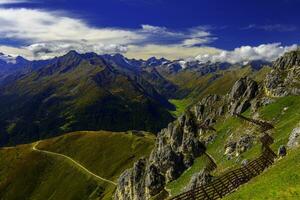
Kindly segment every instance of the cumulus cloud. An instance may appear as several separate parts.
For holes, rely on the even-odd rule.
[[[232,51],[222,51],[218,53],[213,55],[211,54],[204,54],[198,55],[195,59],[202,62],[226,62],[234,64],[236,63],[247,62],[255,60],[258,60],[273,61],[287,52],[290,51],[297,49],[297,45],[286,46],[282,46],[281,43],[274,43],[270,44],[263,44],[255,47],[247,46],[242,46],[238,48],[236,48]]]
[[[67,13],[25,8],[0,8],[0,37],[20,41],[26,44],[19,48],[19,52],[29,51],[30,53],[26,52],[26,56],[31,55],[30,59],[45,58],[61,55],[72,49],[81,52],[88,52],[93,51],[97,53],[123,53],[128,50],[127,46],[133,45],[137,46],[154,45],[176,45],[179,47],[185,46],[185,48],[206,44],[214,40],[210,32],[201,27],[197,27],[184,30],[169,30],[168,28],[142,24],[141,28],[135,29],[93,27],[80,19],[69,16]],[[15,0],[14,2],[21,2],[21,0]],[[2,3],[6,2],[2,0]]]
[[[25,39],[32,42],[74,40],[78,41],[80,40],[84,40],[109,44],[113,43],[124,44],[129,42],[143,39],[143,36],[134,32],[135,31],[109,28],[97,28],[91,27],[81,20],[62,15],[61,13],[53,12],[49,12],[41,10],[27,9],[24,8],[20,9],[0,9],[0,26],[1,24],[0,35],[2,38]]]

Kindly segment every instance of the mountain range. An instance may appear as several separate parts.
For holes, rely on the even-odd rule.
[[[247,164],[261,155],[260,137],[268,133],[275,141],[269,148],[278,154],[272,166],[224,198],[229,199],[296,199],[299,195],[299,150],[300,92],[299,76],[300,50],[287,53],[272,63],[261,61],[234,64],[226,63],[203,63],[193,60],[189,61],[179,60],[174,61],[152,58],[146,61],[127,58],[119,54],[112,55],[82,54],[72,51],[63,56],[47,60],[30,61],[20,57],[15,60],[3,61],[1,67],[3,74],[0,89],[0,114],[1,140],[0,157],[0,197],[4,199],[48,199],[102,199],[131,200],[166,199],[206,184],[241,166],[252,167]],[[259,125],[243,120],[249,118],[264,124],[271,124],[272,129],[262,133]],[[216,165],[215,171],[206,172],[207,166],[213,161]],[[281,153],[285,149],[286,154]]]
[[[159,59],[153,57],[147,60],[129,59],[120,54],[108,55],[98,55],[94,53],[79,54],[75,51],[71,51],[65,55],[51,59],[31,61],[21,57],[11,58],[9,62],[2,60],[0,64],[0,130],[1,134],[0,139],[0,145],[25,143],[39,139],[47,138],[73,131],[86,130],[108,130],[112,131],[143,130],[150,131],[155,133],[165,126],[174,119],[175,102],[184,98],[190,100],[183,105],[188,106],[198,99],[204,93],[203,88],[212,87],[214,83],[227,79],[228,71],[242,71],[247,74],[253,74],[258,72],[269,63],[258,61],[246,65],[223,63],[202,63],[198,61],[185,61],[181,60],[171,61],[163,58]],[[228,85],[222,89],[225,93],[236,79],[241,76],[230,77]]]

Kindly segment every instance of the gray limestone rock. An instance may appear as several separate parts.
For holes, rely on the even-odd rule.
[[[191,179],[187,186],[186,186],[184,190],[187,191],[191,190],[203,185],[207,184],[211,182],[213,178],[213,176],[212,176],[204,170],[203,170],[198,173],[194,174]]]
[[[299,146],[300,142],[300,126],[298,127],[297,127],[293,129],[291,134],[290,135],[289,140],[287,144],[287,147],[290,148],[294,148]]]

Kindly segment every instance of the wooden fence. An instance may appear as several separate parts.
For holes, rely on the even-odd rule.
[[[187,192],[181,194],[170,199],[173,200],[215,200],[223,197],[228,194],[232,192],[241,185],[247,182],[264,171],[267,168],[274,163],[274,161],[277,156],[271,149],[269,146],[273,142],[273,138],[266,133],[261,139],[262,145],[263,145],[263,149],[262,153],[260,157],[256,159],[237,169],[228,172],[221,176],[214,179],[211,183],[196,188]],[[216,166],[213,161],[209,163],[208,169],[213,170]]]

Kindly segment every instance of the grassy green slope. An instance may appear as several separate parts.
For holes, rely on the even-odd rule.
[[[202,170],[205,166],[208,160],[206,156],[205,155],[196,159],[195,162],[192,167],[185,171],[179,178],[174,181],[169,183],[166,187],[168,191],[172,196],[180,194],[184,189],[184,188],[190,180],[193,175],[193,174],[197,173]]]
[[[96,199],[98,196],[101,199],[110,199],[113,193],[115,186],[102,181],[98,181],[75,166],[68,162],[63,158],[37,152],[32,150],[32,145],[29,144],[7,149],[0,149],[0,196],[4,199],[30,199]],[[139,157],[148,155],[153,146],[154,139],[151,135],[139,136],[123,133],[101,132],[78,132],[43,141],[39,144],[38,148],[61,153],[69,156],[81,164],[94,173],[110,180],[116,181],[121,172],[133,164]]]
[[[128,168],[130,168],[133,162],[143,156],[145,156],[145,152],[150,152],[153,146],[152,145],[154,138],[155,137],[150,135],[140,136],[135,135],[128,132],[127,134],[121,133],[114,133],[104,131],[100,132],[77,132],[72,134],[66,135],[49,140],[40,144],[38,148],[66,155],[81,162],[84,166],[88,166],[91,171],[105,178],[109,179],[116,180],[121,172]]]
[[[263,199],[267,200],[295,200],[300,199],[300,149],[298,149],[293,151],[289,152],[288,156],[276,162],[276,164],[259,176],[254,178],[248,183],[240,188],[234,193],[224,199],[231,200],[241,199],[246,200],[259,200]]]
[[[258,136],[259,132],[256,127],[235,117],[228,117],[220,121],[214,126],[217,130],[217,136],[214,142],[208,146],[207,152],[214,157],[217,163],[218,167],[214,173],[215,177],[227,171],[240,166],[241,161],[244,159],[253,159],[259,156],[261,152],[260,142],[258,142],[248,151],[244,153],[239,157],[228,161],[224,155],[224,147],[229,137],[236,138],[250,130]],[[273,99],[275,103],[273,103],[261,108],[259,111],[261,118],[272,122],[275,126],[275,128],[271,134],[275,138],[275,142],[272,146],[273,150],[277,151],[278,147],[287,143],[290,134],[292,130],[300,121],[300,97],[298,96],[289,96],[287,97]],[[173,195],[182,192],[190,180],[192,173],[188,172],[184,174],[178,179],[167,186]],[[205,159],[200,157],[191,168],[193,173],[198,172],[204,167]],[[290,165],[291,170],[298,167],[291,162]],[[247,188],[245,188],[243,194],[247,195]],[[247,110],[243,115],[248,115],[250,114]],[[274,181],[280,182],[280,177]],[[269,192],[272,193],[273,189],[269,188]],[[260,181],[259,177],[254,180]],[[239,200],[244,198],[235,198]],[[284,163],[289,161],[281,161]],[[293,177],[293,174],[289,175]]]
[[[241,187],[236,193],[230,195],[225,199],[300,199],[300,148],[287,153],[287,157],[282,159],[260,176],[256,177],[247,184]],[[276,139],[272,149],[276,150],[281,144],[286,144],[288,140],[289,135],[294,127],[300,122],[300,96],[291,96],[279,99],[274,103],[267,106],[261,109],[262,116],[272,121],[276,124],[273,136]]]

